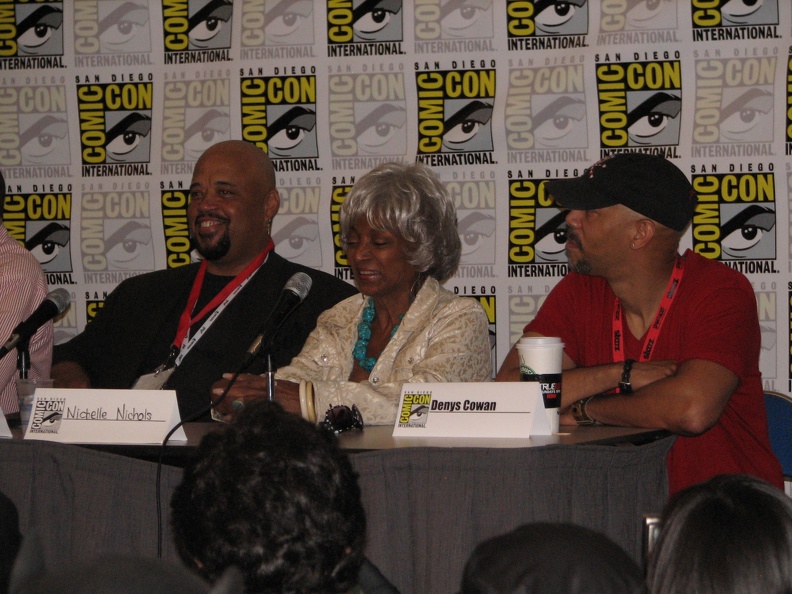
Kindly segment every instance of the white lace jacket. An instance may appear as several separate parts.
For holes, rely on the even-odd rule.
[[[441,287],[435,278],[428,277],[398,328],[372,370],[368,380],[359,383],[348,381],[353,365],[352,350],[357,339],[357,326],[367,298],[361,295],[350,297],[319,316],[317,326],[309,336],[301,352],[289,365],[278,370],[276,378],[293,381],[306,380],[313,381],[318,419],[322,419],[329,406],[338,404],[357,405],[365,423],[370,425],[391,424],[395,421],[402,383],[411,382],[444,382],[489,381],[491,377],[491,356],[487,316],[480,304],[473,299],[460,297]]]

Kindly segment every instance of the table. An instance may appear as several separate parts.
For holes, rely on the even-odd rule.
[[[392,439],[387,428],[369,427],[361,433],[342,434],[342,444],[349,452],[360,481],[368,522],[367,555],[404,594],[456,593],[464,563],[477,542],[531,521],[570,521],[605,532],[638,560],[641,554],[642,514],[659,512],[667,497],[666,455],[674,439],[657,432],[602,427],[532,440],[453,440],[428,444]],[[84,447],[16,439],[0,439],[0,488],[17,504],[23,534],[34,528],[42,534],[47,562],[51,567],[101,552],[118,552],[157,556],[156,464],[148,460]],[[169,536],[169,497],[182,476],[179,466],[162,466],[162,503],[165,531],[162,547],[164,559],[178,558]],[[186,460],[209,425],[188,426],[188,443],[168,447],[169,455]],[[137,448],[123,445],[131,453]]]

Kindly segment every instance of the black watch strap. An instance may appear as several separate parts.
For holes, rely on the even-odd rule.
[[[622,374],[618,386],[621,394],[628,394],[632,393],[631,376],[631,371],[635,360],[631,359],[626,359],[624,362]]]

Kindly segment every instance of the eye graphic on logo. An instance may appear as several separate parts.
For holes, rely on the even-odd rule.
[[[538,33],[544,35],[568,34],[583,33],[586,31],[579,31],[577,26],[573,26],[575,20],[576,14],[580,12],[585,16],[585,11],[580,10],[585,4],[587,0],[536,0],[535,5],[536,14],[534,20]]]
[[[491,0],[450,0],[441,7],[440,21],[441,29],[445,37],[453,38],[480,37],[492,34]]]
[[[47,427],[52,426],[61,421],[62,417],[62,412],[53,412],[41,419],[41,427]]]
[[[230,37],[231,33],[229,24],[233,11],[233,4],[227,0],[210,0],[206,5],[189,18],[189,33],[190,49],[228,48],[230,44]]]
[[[105,246],[108,268],[120,270],[145,270],[151,267],[153,260],[153,252],[150,246],[152,237],[151,228],[136,221],[128,221],[108,237],[105,242]]]
[[[230,116],[225,112],[212,108],[206,111],[185,129],[184,154],[186,160],[197,160],[204,151],[214,144],[222,140],[227,140],[230,127]]]
[[[769,13],[774,12],[776,7],[772,0],[729,0],[722,4],[720,8],[721,15],[725,25],[730,26],[734,26],[749,25],[764,22],[769,24],[771,21],[765,20]]]
[[[424,414],[428,414],[429,407],[425,405],[420,405],[413,408],[410,413],[410,417],[415,418],[421,418]]]
[[[295,261],[308,266],[321,265],[321,247],[319,241],[319,228],[316,221],[304,216],[297,216],[282,228],[273,234],[273,241],[276,245],[280,255],[291,261]]]
[[[738,213],[722,225],[721,242],[723,253],[728,256],[735,259],[760,258],[772,257],[774,253],[775,236],[769,232],[775,227],[775,211],[771,209],[757,205],[751,205]]]
[[[535,235],[535,258],[537,262],[566,262],[565,246],[567,239],[566,210],[556,214],[538,228]]]
[[[634,144],[642,145],[653,144],[670,144],[678,141],[678,125],[670,127],[671,120],[676,119],[681,110],[681,98],[665,92],[658,92],[651,95],[628,113],[627,118],[628,133],[630,141]],[[667,133],[663,133],[668,128]]]
[[[395,17],[400,11],[402,7],[402,0],[366,0],[353,10],[353,28],[355,41],[364,42],[399,40],[401,36],[401,20]]]
[[[26,241],[25,246],[42,266],[47,272],[45,265],[51,262],[57,258],[63,248],[69,243],[70,237],[70,228],[60,223],[51,222]]]
[[[106,138],[106,150],[108,160],[119,162],[135,162],[148,156],[148,143],[143,142],[150,132],[151,128],[151,118],[137,112],[129,114],[107,131]]]
[[[585,118],[586,110],[585,102],[572,96],[562,96],[557,98],[536,113],[533,117],[535,143],[538,148],[558,148],[563,147],[567,148],[586,145],[585,126],[577,125]],[[582,134],[574,134],[576,130]]]
[[[675,0],[632,0],[627,3],[629,7],[626,13],[626,22],[629,29],[654,29],[673,28],[676,24],[676,7]]]
[[[128,2],[123,2],[99,21],[99,37],[100,47],[103,52],[114,53],[128,51],[144,51],[149,49],[147,25],[149,21],[149,15],[147,6]],[[146,38],[141,41],[138,37],[145,32]],[[112,6],[117,3],[109,2],[105,4]]]
[[[62,11],[51,6],[41,6],[32,12],[17,25],[17,42],[20,55],[52,55],[62,51],[62,41],[61,37],[53,34],[61,27],[63,20],[63,15]]]
[[[386,103],[379,105],[356,123],[356,132],[359,153],[375,155],[388,154],[394,155],[403,153],[406,147],[405,128],[407,113],[405,109],[391,104]]]
[[[491,150],[491,137],[477,141],[476,137],[479,133],[481,128],[490,121],[493,109],[491,105],[475,99],[465,105],[444,122],[443,147],[450,151],[479,150]]]
[[[289,158],[300,156],[298,152],[299,146],[314,129],[316,122],[316,113],[302,106],[295,106],[275,120],[269,128],[271,135],[268,145],[272,156],[283,158]]]
[[[35,120],[30,126],[22,130],[19,139],[20,150],[24,164],[64,164],[69,163],[68,126],[66,119],[49,114]]]
[[[720,115],[719,127],[722,140],[733,141],[767,141],[772,140],[772,121],[773,93],[755,87],[749,89],[723,108]]]
[[[494,238],[494,234],[496,226],[496,222],[494,217],[479,211],[473,211],[467,215],[460,218],[458,225],[458,231],[460,236],[462,249],[461,254],[466,263],[472,263],[471,255],[480,250],[490,238]]]
[[[283,0],[267,10],[267,22],[264,30],[267,41],[273,44],[292,45],[309,43],[313,42],[313,32],[311,18],[313,11],[313,0]]]

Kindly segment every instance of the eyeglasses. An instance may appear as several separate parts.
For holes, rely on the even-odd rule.
[[[358,408],[353,404],[351,408],[345,405],[338,405],[330,407],[327,411],[321,425],[327,429],[337,434],[353,429],[363,429],[364,425],[362,417]]]

